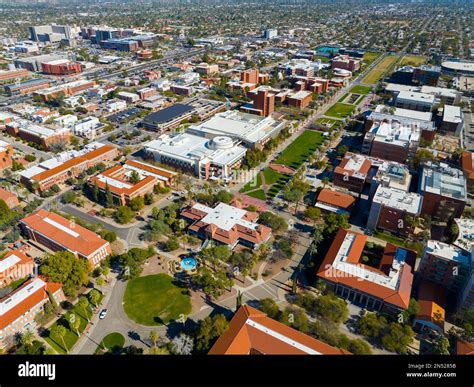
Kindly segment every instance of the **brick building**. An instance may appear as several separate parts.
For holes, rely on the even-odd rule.
[[[372,163],[370,159],[361,155],[347,152],[339,165],[334,169],[333,178],[333,183],[338,186],[348,189],[355,192],[361,193],[367,180],[368,173],[372,165]]]
[[[86,259],[90,264],[91,268],[98,266],[102,260],[109,256],[112,252],[109,242],[104,240],[97,234],[55,213],[41,209],[24,218],[20,221],[20,225],[25,235],[30,239],[45,246],[52,251],[69,251],[79,258]]]
[[[26,277],[34,275],[35,266],[35,262],[29,257],[19,250],[13,250],[6,253],[0,260],[0,288],[7,286],[12,282]]]
[[[47,74],[54,75],[67,75],[78,74],[82,72],[81,64],[77,62],[70,61],[69,59],[60,59],[58,60],[44,62],[41,64],[43,72]]]

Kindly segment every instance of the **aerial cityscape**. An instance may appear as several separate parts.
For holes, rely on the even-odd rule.
[[[326,0],[234,1],[227,0],[153,1],[2,1],[0,7],[0,353],[11,355],[242,355],[473,355],[474,347],[474,3],[442,1]]]

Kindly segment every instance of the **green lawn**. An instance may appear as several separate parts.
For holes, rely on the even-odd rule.
[[[341,126],[342,124],[343,123],[339,120],[332,119],[323,117],[321,118],[319,118],[316,122],[322,125],[327,124],[329,124],[331,128],[336,128]]]
[[[358,94],[364,94],[364,95],[369,93],[372,89],[371,87],[360,85],[355,85],[350,91],[351,93]]]
[[[334,117],[343,119],[344,118],[348,117],[353,111],[355,107],[355,106],[351,104],[347,104],[337,103],[330,108],[326,111],[324,115],[330,117]]]
[[[342,102],[348,97],[349,93],[345,93],[338,101],[338,102]]]
[[[55,351],[61,354],[67,353],[64,347],[64,342],[69,352],[73,348],[80,336],[78,336],[76,330],[71,330],[68,323],[70,314],[74,314],[80,321],[80,325],[78,330],[81,335],[88,323],[88,317],[90,321],[93,314],[91,307],[91,303],[85,310],[76,305],[51,326],[50,329],[55,325],[63,325],[66,329],[66,333],[64,337],[64,341],[59,337],[49,336],[44,339],[47,341]]]
[[[298,169],[308,158],[312,154],[317,150],[324,140],[321,132],[307,130],[295,139],[282,153],[276,160],[276,164],[283,164],[295,169]]]
[[[254,198],[266,201],[266,196],[264,191],[262,189],[258,189],[258,190],[247,192],[246,195],[247,195]]]
[[[160,274],[136,278],[130,280],[127,286],[124,297],[124,309],[128,317],[132,320],[140,324],[148,326],[154,326],[168,323],[179,318],[182,315],[188,315],[191,311],[191,300],[189,295],[189,291],[171,277],[165,274]]]
[[[248,192],[249,191],[254,190],[262,186],[262,180],[259,172],[256,177],[256,181],[253,179],[247,183],[244,187],[241,188],[239,192],[244,193]]]
[[[401,66],[409,65],[417,67],[421,65],[426,63],[428,58],[424,56],[409,55],[405,55],[402,59],[400,65]]]
[[[363,78],[362,82],[369,84],[376,84],[384,75],[396,62],[398,59],[398,55],[388,55],[380,62]]]
[[[330,60],[330,58],[325,56],[320,55],[316,55],[315,57],[314,55],[314,60],[320,59],[322,63],[328,63]]]
[[[365,52],[363,57],[363,61],[368,65],[369,65],[375,61],[382,53],[380,52]]]
[[[377,238],[385,241],[391,243],[417,251],[419,257],[422,255],[423,251],[423,246],[421,243],[415,242],[409,242],[405,239],[403,239],[397,236],[384,232],[376,230],[375,230],[373,234],[373,236]]]
[[[99,353],[104,349],[111,353],[117,353],[124,346],[125,342],[125,337],[121,334],[117,332],[113,332],[105,336],[100,343],[95,352],[95,353]]]

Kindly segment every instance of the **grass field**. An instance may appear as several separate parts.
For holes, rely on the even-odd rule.
[[[248,192],[249,191],[254,190],[262,186],[262,180],[259,172],[258,174],[257,172],[256,181],[253,179],[246,184],[241,188],[239,192],[244,193]]]
[[[325,116],[339,118],[343,119],[344,118],[348,117],[352,113],[355,108],[355,105],[349,104],[336,103],[324,113]]]
[[[363,61],[368,65],[369,65],[375,61],[382,53],[378,52],[366,52],[365,54],[364,52]]]
[[[343,123],[339,120],[337,120],[329,118],[321,117],[323,118],[319,118],[316,122],[322,125],[330,125],[330,128],[337,128],[341,126],[342,124]]]
[[[128,317],[132,320],[142,325],[151,326],[166,324],[177,319],[182,315],[188,315],[191,311],[191,304],[190,297],[187,289],[183,287],[171,277],[165,274],[160,274],[136,278],[130,280],[127,286],[124,297],[124,309]]]
[[[258,189],[258,190],[248,192],[245,194],[254,198],[262,200],[266,200],[266,196],[264,191],[262,189]]]
[[[282,153],[276,160],[276,164],[283,164],[295,169],[297,169],[307,160],[310,155],[316,151],[323,141],[323,135],[319,132],[309,130],[304,132],[293,141]]]
[[[352,93],[359,94],[363,94],[365,95],[369,93],[372,89],[371,87],[360,85],[356,85],[349,91]]]
[[[345,93],[337,102],[343,102],[349,95],[349,93]]]
[[[314,58],[314,60],[318,60],[317,59],[321,60],[322,63],[328,63],[330,60],[330,58],[322,55],[316,55]]]
[[[369,84],[374,84],[378,82],[390,68],[394,65],[398,58],[398,56],[394,55],[390,55],[386,57],[379,63],[363,78],[362,82]]]
[[[84,310],[76,305],[67,313],[52,325],[50,329],[56,325],[63,325],[66,329],[66,333],[64,337],[64,344],[62,339],[58,337],[51,336],[45,337],[45,341],[48,342],[55,351],[61,354],[67,353],[64,346],[65,344],[69,352],[73,348],[80,336],[78,336],[76,330],[71,330],[68,322],[71,314],[74,314],[76,318],[80,320],[80,325],[78,330],[81,335],[88,323],[87,318],[91,319],[93,313],[90,307],[88,307]]]
[[[125,337],[121,334],[117,332],[113,332],[105,336],[97,347],[96,352],[97,353],[101,352],[102,350],[106,350],[110,353],[117,353],[124,346],[125,342]]]
[[[423,251],[423,246],[421,243],[413,242],[409,242],[405,239],[403,239],[394,235],[376,230],[375,230],[373,234],[374,236],[375,237],[385,241],[389,243],[391,243],[411,249],[417,251],[419,257],[422,255]]]
[[[417,67],[427,62],[427,57],[421,56],[409,55],[405,55],[402,59],[400,65],[401,66],[410,65],[416,67]]]

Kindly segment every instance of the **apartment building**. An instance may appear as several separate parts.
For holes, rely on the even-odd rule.
[[[33,278],[11,293],[0,299],[0,348],[7,349],[14,345],[16,337],[27,330],[34,330],[37,325],[35,319],[38,314],[43,311],[43,307],[51,298],[58,304],[66,299],[62,290],[62,285],[58,283],[47,282],[40,278]]]
[[[443,116],[442,121],[440,126],[440,130],[450,135],[459,136],[462,130],[464,123],[462,109],[458,106],[445,105],[443,108]]]
[[[365,135],[362,149],[362,153],[368,154],[373,157],[401,163],[405,163],[409,160],[413,159],[417,151],[421,136],[421,132],[418,126],[406,126],[395,120],[388,121],[383,120],[381,121],[373,121],[372,125]]]
[[[33,191],[37,190],[42,191],[50,189],[53,185],[64,183],[67,179],[76,177],[85,170],[100,163],[106,163],[111,161],[119,155],[119,149],[110,145],[104,145],[96,142],[87,145],[79,151],[71,151],[63,152],[48,160],[44,161],[37,165],[20,172],[20,182]]]
[[[466,179],[463,172],[445,163],[441,163],[432,161],[427,161],[421,167],[419,182],[419,192],[423,197],[423,202],[421,214],[430,216],[434,220],[444,222],[448,222],[453,219],[461,216],[465,207],[467,198]]]
[[[212,208],[199,203],[195,203],[181,211],[181,217],[191,223],[188,229],[188,232],[196,235],[203,240],[210,239],[217,243],[226,245],[233,249],[238,243],[248,247],[256,249],[263,243],[267,242],[270,238],[272,234],[269,227],[256,223],[258,219],[258,213],[247,211],[237,207],[228,205],[224,203],[219,203],[216,207]]]
[[[422,203],[422,196],[415,193],[411,193],[393,188],[379,186],[373,197],[367,223],[367,229],[379,229],[390,232],[398,235],[407,236],[414,230],[413,222],[414,218],[420,215]]]
[[[333,178],[333,183],[338,186],[342,187],[355,192],[361,193],[368,178],[368,174],[372,164],[371,160],[367,157],[353,153],[347,152],[339,165],[334,169]]]
[[[20,220],[20,225],[26,237],[40,244],[53,251],[69,251],[79,258],[85,259],[90,263],[91,268],[98,267],[99,263],[112,253],[109,242],[104,240],[97,234],[55,213],[41,209]]]
[[[336,235],[317,273],[318,277],[324,281],[335,294],[354,304],[369,310],[384,311],[391,313],[397,313],[408,308],[409,304],[413,281],[416,252],[387,242],[379,264],[375,267],[363,262],[368,236],[341,228]]]

